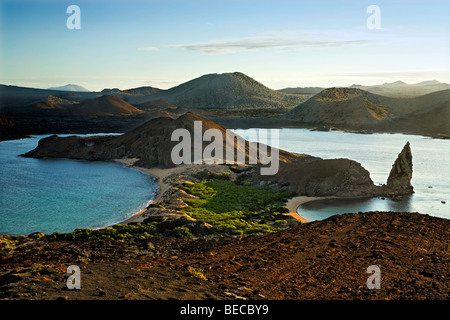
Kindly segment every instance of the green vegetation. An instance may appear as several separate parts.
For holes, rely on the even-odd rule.
[[[28,270],[31,274],[47,274],[51,273],[55,269],[53,265],[45,265],[37,263],[33,264]]]
[[[186,199],[184,202],[189,205],[181,210],[197,220],[205,222],[211,225],[216,232],[223,235],[231,235],[261,233],[275,232],[281,230],[279,226],[287,224],[286,217],[281,214],[287,212],[287,209],[282,206],[287,200],[288,195],[284,192],[276,191],[269,187],[256,187],[245,184],[238,184],[228,180],[219,179],[215,179],[194,183],[186,183],[180,188],[187,192],[200,198],[198,199]]]
[[[0,254],[2,254],[13,253],[16,246],[18,242],[18,240],[12,239],[8,236],[0,236]]]
[[[204,171],[199,172],[192,175],[194,177],[201,180],[230,180],[230,176],[229,173],[215,173],[204,170]]]
[[[203,280],[207,280],[206,276],[203,274],[203,270],[201,269],[195,268],[191,266],[188,266],[188,273],[193,277]]]
[[[162,216],[152,216],[146,219],[141,223],[133,223],[125,225],[114,225],[110,227],[95,230],[91,229],[77,229],[69,233],[53,233],[54,239],[85,240],[110,240],[145,239],[154,236],[165,236],[183,238],[189,238],[201,236],[211,233],[218,235],[237,235],[276,232],[288,226],[288,220],[293,218],[282,214],[288,211],[283,205],[289,197],[287,193],[276,190],[270,186],[260,187],[254,187],[248,177],[239,179],[235,182],[231,181],[228,174],[217,174],[204,171],[195,176],[201,182],[185,183],[179,187],[186,192],[198,197],[198,199],[183,199],[188,206],[179,209],[197,221],[185,217],[173,219],[168,219]],[[212,228],[195,228],[201,223],[208,223]],[[159,204],[152,204],[151,207],[165,209]]]
[[[72,232],[68,233],[53,233],[53,236],[59,239],[86,240],[120,240],[132,238],[139,238],[143,239],[158,235],[170,236],[174,237],[185,238],[193,237],[193,235],[185,225],[190,221],[186,218],[182,218],[171,220],[166,220],[162,221],[161,217],[156,217],[143,223],[136,223],[124,225],[115,225],[111,227],[94,230],[92,229],[76,229]]]

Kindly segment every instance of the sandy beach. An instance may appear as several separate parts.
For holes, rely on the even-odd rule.
[[[165,178],[175,173],[180,172],[186,169],[186,165],[181,165],[174,168],[165,169],[163,168],[145,168],[133,165],[139,159],[132,158],[128,159],[115,159],[112,161],[116,162],[121,163],[127,166],[141,171],[154,177],[155,178],[155,182],[158,186],[159,190],[157,194],[153,200],[153,202],[159,202],[162,196],[170,187],[170,185],[164,182]],[[142,214],[147,210],[145,209],[139,212],[138,212],[121,223],[122,224],[127,224],[133,222],[142,222],[145,218]]]
[[[289,215],[299,220],[303,223],[307,223],[309,221],[305,219],[297,212],[298,207],[303,204],[312,201],[321,200],[325,199],[336,198],[337,197],[326,196],[328,197],[316,197],[302,196],[298,196],[290,199],[288,201],[285,205],[285,206],[289,211],[288,215]]]
[[[163,194],[170,188],[170,185],[164,182],[165,178],[177,172],[181,172],[186,169],[186,165],[183,165],[168,169],[160,168],[146,168],[135,166],[134,164],[138,159],[131,158],[129,159],[114,159],[113,161],[117,162],[141,171],[155,177],[155,182],[158,186],[159,190],[156,196],[153,200],[153,202],[158,202]],[[303,204],[312,201],[334,198],[337,198],[332,196],[322,197],[297,196],[289,199],[285,206],[290,212],[285,215],[289,215],[305,224],[309,222],[297,212],[298,207]],[[132,222],[142,222],[146,218],[142,215],[147,209],[143,209],[121,223],[126,224]]]
[[[133,158],[129,159],[114,159],[113,161],[117,162],[141,171],[155,177],[155,182],[158,186],[159,190],[156,196],[153,200],[153,202],[158,202],[163,194],[170,188],[170,185],[164,182],[165,178],[175,173],[184,171],[186,169],[186,165],[181,165],[174,168],[167,169],[163,168],[145,168],[133,165],[139,159]],[[312,201],[334,198],[337,198],[332,196],[322,197],[297,196],[288,200],[285,206],[290,212],[285,215],[289,215],[303,223],[309,222],[301,216],[297,211],[298,207],[303,204]],[[143,209],[121,223],[122,224],[126,224],[132,222],[141,222],[146,218],[142,215],[147,209]]]

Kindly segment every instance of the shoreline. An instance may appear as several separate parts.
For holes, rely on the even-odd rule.
[[[113,159],[112,162],[120,163],[128,167],[133,168],[150,175],[155,178],[155,182],[159,188],[155,198],[150,201],[153,203],[160,201],[162,196],[171,186],[163,181],[164,179],[174,173],[183,171],[185,169],[185,165],[178,166],[174,168],[145,168],[133,165],[139,160],[136,158],[131,158],[127,159]],[[308,223],[309,221],[302,217],[297,211],[298,207],[308,202],[327,199],[337,198],[339,197],[333,196],[314,197],[306,196],[298,196],[291,198],[285,203],[285,207],[289,210],[289,213],[284,213],[304,223]],[[141,222],[146,218],[142,215],[148,209],[147,208],[135,213],[123,221],[122,221],[117,224],[126,224],[134,222]]]
[[[157,201],[161,194],[163,187],[161,184],[162,179],[158,176],[152,172],[147,172],[152,170],[150,169],[143,168],[132,165],[140,159],[128,158],[130,159],[112,159],[111,162],[119,163],[131,168],[138,170],[146,174],[148,174],[155,178],[155,183],[159,189],[156,193],[155,197],[153,199],[149,199],[145,208],[135,212],[123,220],[116,222],[106,226],[100,227],[91,228],[89,229],[96,230],[111,227],[115,225],[122,224],[127,224],[133,222],[142,222],[145,218],[141,215],[146,212],[149,205]],[[164,185],[166,191],[168,186],[169,185]]]
[[[161,176],[158,176],[147,171],[148,169],[138,167],[133,165],[139,159],[114,159],[111,161],[122,164],[128,167],[133,168],[150,175],[155,178],[155,183],[159,189],[156,195],[153,199],[149,201],[149,204],[153,203],[158,200],[161,196],[163,189],[167,190],[167,185],[163,185]],[[139,211],[134,213],[130,216],[122,221],[115,224],[127,224],[133,222],[142,222],[144,219],[143,214],[147,209],[148,205],[147,207]]]
[[[285,207],[290,211],[287,214],[302,222],[303,223],[308,223],[309,221],[302,217],[297,211],[299,206],[300,206],[308,202],[320,200],[337,198],[339,197],[333,196],[314,197],[306,196],[295,196],[297,197],[290,198],[285,205]]]
[[[181,172],[185,167],[185,165],[181,165],[174,168],[170,168],[166,169],[154,167],[155,168],[147,168],[136,166],[133,164],[140,159],[134,158],[128,159],[114,159],[111,161],[123,164],[128,167],[133,168],[151,176],[155,178],[155,183],[159,189],[155,197],[151,201],[151,203],[159,202],[162,196],[165,192],[171,188],[171,186],[163,181],[165,178],[179,171]],[[142,222],[146,218],[142,215],[148,210],[145,207],[144,209],[132,215],[119,223],[117,224],[126,224],[134,222]]]
[[[172,168],[162,168],[158,167],[148,168],[141,167],[133,165],[140,159],[134,158],[129,158],[125,159],[113,159],[112,161],[140,171],[153,177],[155,183],[159,188],[154,198],[150,200],[146,208],[136,212],[122,221],[113,224],[120,224],[139,223],[144,221],[146,217],[145,213],[151,203],[155,203],[160,201],[167,190],[168,190],[173,186],[163,181],[168,177],[174,174],[183,172],[190,165],[182,165]],[[309,223],[310,221],[306,219],[298,212],[298,208],[305,203],[322,200],[331,199],[344,199],[343,197],[333,196],[305,196],[303,195],[290,198],[284,205],[290,212],[284,214],[292,217],[302,223]],[[352,197],[349,199],[357,199],[368,198],[365,196],[361,197]]]

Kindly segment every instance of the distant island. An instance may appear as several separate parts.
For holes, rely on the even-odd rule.
[[[68,91],[83,92],[89,92],[89,90],[79,85],[73,84],[69,84],[65,85],[56,87],[51,87],[47,89],[49,90]]]
[[[408,84],[400,80],[390,83],[385,83],[377,85],[366,85],[354,84],[348,87],[351,88],[355,88],[364,90],[373,93],[390,97],[398,98],[415,97],[438,91],[450,89],[450,84],[446,83],[442,83],[436,80],[430,80],[412,84]],[[281,92],[293,94],[316,94],[327,88],[323,87],[296,87],[292,88],[288,88],[277,90]]]

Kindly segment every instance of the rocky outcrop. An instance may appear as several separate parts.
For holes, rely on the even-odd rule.
[[[414,193],[413,188],[411,184],[413,163],[412,162],[412,154],[409,141],[407,142],[402,150],[399,154],[393,165],[388,178],[386,186],[390,192],[397,194],[409,194]]]
[[[386,184],[382,186],[376,186],[370,177],[370,173],[359,163],[355,161],[347,159],[323,159],[306,155],[296,155],[287,161],[280,162],[280,167],[277,174],[267,179],[280,184],[286,184],[293,193],[298,195],[315,196],[334,196],[350,198],[357,197],[367,197],[386,196],[396,200],[401,200],[402,196],[414,193],[411,183],[412,173],[412,155],[409,141],[404,147],[398,156],[393,165]]]
[[[296,155],[296,157],[287,162],[280,162],[278,174],[265,178],[282,185],[286,184],[293,193],[298,195],[315,196],[363,197],[379,196],[382,192],[381,188],[374,185],[369,173],[361,164],[355,161],[347,159],[324,159],[307,155]]]

